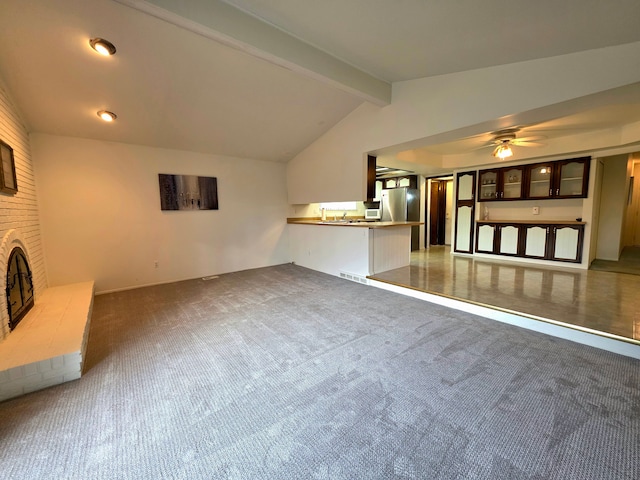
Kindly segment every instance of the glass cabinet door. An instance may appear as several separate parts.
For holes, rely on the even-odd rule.
[[[478,201],[496,200],[498,197],[497,183],[498,181],[498,173],[497,169],[492,171],[481,171],[479,177],[479,196]]]
[[[547,198],[551,196],[552,192],[552,164],[539,164],[529,167],[529,187],[528,198]]]
[[[586,162],[582,161],[573,161],[559,165],[560,174],[559,177],[559,185],[556,191],[557,196],[583,196],[584,175]]]
[[[501,199],[515,199],[522,198],[523,194],[522,190],[523,168],[510,168],[501,170],[502,188]]]

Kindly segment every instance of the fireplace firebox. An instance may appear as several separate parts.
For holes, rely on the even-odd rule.
[[[15,247],[11,252],[9,259],[7,270],[6,287],[6,293],[9,317],[9,327],[12,331],[20,321],[33,306],[34,302],[34,291],[33,287],[32,274],[25,254],[21,248]]]

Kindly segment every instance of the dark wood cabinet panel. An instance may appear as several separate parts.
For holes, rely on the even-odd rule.
[[[377,157],[368,154],[367,159],[367,201],[369,202],[373,201],[376,195],[376,167]]]

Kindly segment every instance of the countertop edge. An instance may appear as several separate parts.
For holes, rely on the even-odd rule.
[[[331,221],[324,221],[316,219],[287,218],[287,224],[312,225],[324,226],[343,227],[372,228],[387,228],[422,225],[424,222],[415,221],[401,222],[386,222],[354,221],[341,222]]]
[[[519,224],[542,225],[586,225],[586,222],[582,221],[570,220],[492,220],[478,220],[476,224]]]

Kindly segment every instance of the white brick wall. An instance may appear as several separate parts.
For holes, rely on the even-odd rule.
[[[0,243],[7,234],[13,230],[17,231],[20,237],[26,244],[26,250],[33,275],[36,302],[39,294],[47,287],[47,282],[42,249],[40,226],[33,168],[28,133],[4,86],[0,81],[0,138],[13,148],[16,168],[18,191],[15,195],[0,194]],[[8,314],[4,292],[6,285],[6,260],[0,266],[0,342],[9,333],[8,324]]]
[[[49,288],[44,291],[38,304],[28,313],[17,327],[4,341],[0,342],[0,401],[80,378],[87,344],[94,293],[94,282],[81,283]]]

